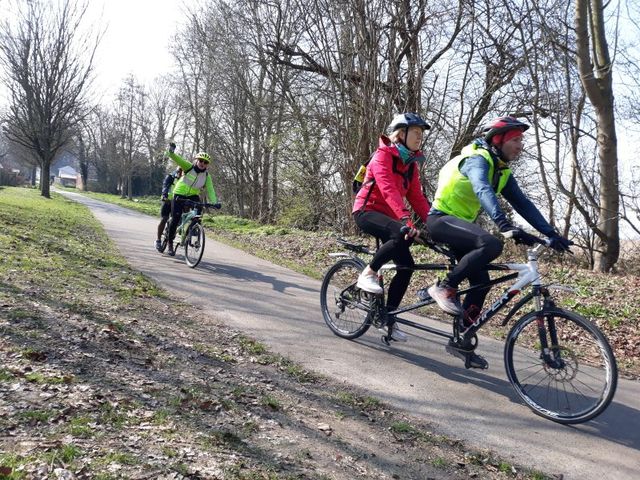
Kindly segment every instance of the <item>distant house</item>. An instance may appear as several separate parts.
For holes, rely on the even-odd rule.
[[[59,169],[57,178],[60,184],[66,187],[77,187],[78,174],[76,170],[70,166],[66,166]]]

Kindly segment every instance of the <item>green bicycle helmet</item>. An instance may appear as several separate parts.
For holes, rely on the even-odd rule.
[[[208,154],[205,152],[200,152],[196,154],[195,159],[198,160],[202,160],[207,164],[209,164],[211,161],[209,154]]]

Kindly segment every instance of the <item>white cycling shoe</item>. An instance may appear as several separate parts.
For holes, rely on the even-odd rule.
[[[359,276],[356,285],[357,287],[366,292],[378,295],[380,295],[383,293],[383,289],[379,284],[377,275],[375,273],[371,274],[367,274],[365,269]]]
[[[406,333],[401,330],[400,329],[397,323],[394,323],[391,328],[391,338],[396,341],[401,342],[406,342],[408,338]]]
[[[400,329],[397,323],[394,323],[391,327],[391,333],[390,338],[396,341],[401,342],[407,342],[408,338],[407,334]],[[378,329],[381,333],[387,334],[387,330],[385,326]]]

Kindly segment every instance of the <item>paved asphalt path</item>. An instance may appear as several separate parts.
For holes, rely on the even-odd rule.
[[[166,289],[190,298],[205,308],[216,318],[266,344],[273,350],[298,362],[308,369],[325,374],[341,382],[358,386],[371,395],[434,424],[436,430],[450,437],[464,440],[468,446],[492,449],[507,461],[528,466],[552,474],[563,474],[565,479],[624,480],[640,480],[640,382],[621,380],[612,403],[606,411],[594,420],[578,426],[563,426],[538,417],[521,402],[507,380],[502,359],[502,343],[488,339],[481,339],[479,351],[490,361],[490,370],[465,370],[462,361],[445,353],[443,339],[410,329],[409,342],[388,347],[380,343],[380,336],[374,328],[355,342],[335,337],[324,324],[319,305],[320,282],[214,241],[209,235],[201,264],[194,271],[185,265],[180,249],[175,258],[159,254],[152,248],[158,219],[71,193],[63,193],[89,207],[132,266],[152,278]]]

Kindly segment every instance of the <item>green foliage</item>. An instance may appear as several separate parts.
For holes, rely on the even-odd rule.
[[[106,464],[114,463],[124,465],[134,465],[140,462],[138,460],[134,455],[124,452],[111,452],[105,455],[103,459]]]
[[[398,421],[400,422],[395,422],[391,425],[390,430],[397,433],[417,433],[417,430],[412,425],[408,423],[403,421]]]
[[[64,465],[68,465],[74,460],[82,455],[82,450],[75,445],[71,444],[66,444],[54,449],[49,451],[45,455],[46,460],[47,458],[47,463],[52,464],[60,463]]]
[[[443,468],[447,466],[447,461],[443,458],[441,457],[437,457],[431,461],[431,463],[434,467],[439,468]]]
[[[379,400],[375,398],[370,396],[362,397],[356,395],[350,392],[344,391],[340,391],[336,393],[336,398],[338,402],[344,405],[355,408],[361,408],[365,410],[369,410],[378,408],[382,406],[382,404]]]
[[[66,383],[70,383],[71,377],[51,376],[46,376],[38,372],[30,372],[24,375],[27,381],[39,384],[46,384],[53,385]]]
[[[26,473],[20,468],[30,464],[33,460],[33,458],[11,453],[0,453],[0,467],[6,470],[10,471],[10,473],[0,473],[0,480],[18,480],[26,478]]]
[[[278,399],[270,395],[265,395],[262,399],[261,404],[268,407],[274,410],[279,410],[281,407],[280,403]]]
[[[281,202],[281,210],[277,220],[278,224],[293,228],[304,230],[317,230],[319,222],[319,206],[314,203],[310,198],[302,197],[291,197]]]
[[[69,423],[69,430],[72,435],[76,437],[83,438],[90,438],[93,434],[93,429],[88,425],[92,422],[91,418],[84,416],[78,416],[72,418]]]
[[[239,339],[240,346],[241,346],[244,352],[250,354],[255,355],[259,355],[267,352],[267,348],[263,344],[249,338],[243,335]]]
[[[51,419],[55,412],[51,410],[28,410],[18,413],[18,417],[19,417],[28,422],[41,422],[46,423]]]

